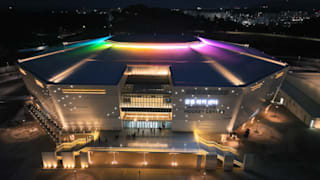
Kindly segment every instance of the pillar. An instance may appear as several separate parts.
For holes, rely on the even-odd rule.
[[[224,167],[224,171],[232,171],[233,167],[233,161],[234,159],[232,155],[230,154],[225,154],[224,159],[223,165]]]
[[[214,170],[212,171],[216,170],[217,164],[217,154],[215,153],[210,153],[206,155],[206,159],[205,168],[207,170]]]
[[[57,162],[56,153],[54,152],[42,152],[42,158],[43,168],[56,168],[57,166]]]
[[[80,160],[81,168],[88,168],[89,166],[89,152],[80,152]]]
[[[75,157],[73,153],[74,152],[61,152],[63,167],[66,168],[74,168],[75,166]]]
[[[254,155],[252,154],[245,154],[244,157],[243,166],[245,171],[249,171],[253,170],[254,164]]]
[[[197,155],[197,165],[196,163],[197,169],[201,169],[202,155]]]

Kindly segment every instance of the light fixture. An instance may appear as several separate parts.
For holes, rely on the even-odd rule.
[[[173,162],[170,164],[174,167],[176,167],[178,165],[177,162]]]
[[[119,164],[118,163],[118,162],[114,160],[110,163],[113,165]]]

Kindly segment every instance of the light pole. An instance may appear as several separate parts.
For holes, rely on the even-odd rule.
[[[254,132],[258,133],[259,131],[258,132],[260,120],[257,120],[257,122],[256,131]]]
[[[206,180],[206,175],[207,175],[205,170],[203,173],[204,180],[205,179]]]
[[[74,173],[75,180],[77,180],[77,173],[76,175],[77,172],[75,168]]]

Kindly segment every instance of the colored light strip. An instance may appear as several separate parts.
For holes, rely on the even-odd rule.
[[[100,38],[92,40],[90,40],[83,42],[81,42],[69,43],[73,45],[71,45],[65,49],[60,50],[43,54],[40,55],[27,58],[18,60],[19,63],[21,63],[44,57],[45,57],[57,54],[69,51],[82,47],[86,45],[90,45],[92,44],[99,43],[103,42],[108,39],[112,37],[111,36],[107,36],[107,37]]]
[[[220,48],[236,53],[238,53],[238,54],[247,56],[257,59],[272,63],[277,64],[282,66],[286,66],[288,64],[281,62],[277,61],[272,59],[263,57],[248,53],[239,51],[238,50],[234,50],[228,47],[226,47],[227,45],[220,44],[217,42],[212,42],[209,40],[202,38],[199,37],[199,40],[204,43],[208,45],[213,46]]]
[[[62,89],[63,94],[106,94],[106,90],[104,89]]]
[[[197,41],[185,43],[135,43],[123,42],[119,42],[108,40],[107,42],[111,43],[113,47],[121,48],[125,48],[144,49],[153,49],[164,50],[168,50],[173,49],[171,50],[180,49],[186,49],[201,46],[204,44],[198,41]]]

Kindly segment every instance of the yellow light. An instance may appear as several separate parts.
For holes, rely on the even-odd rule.
[[[173,162],[170,164],[174,167],[178,166],[177,162]]]
[[[275,79],[277,79],[283,76],[284,74],[284,72],[279,72],[281,73],[276,74]]]
[[[125,48],[142,49],[146,49],[165,50],[171,50],[182,49],[186,49],[195,47],[204,44],[198,41],[197,41],[185,43],[139,43],[123,42],[119,42],[108,40],[107,42],[111,43],[114,46],[112,47],[121,48]]]
[[[44,87],[43,83],[36,79],[35,78],[35,82],[39,87],[44,88]]]
[[[263,83],[264,82],[261,82],[257,84],[250,87],[252,92],[253,91],[254,91],[262,87]]]
[[[100,132],[98,131],[94,131],[93,134],[94,140],[97,140],[100,134]]]
[[[26,71],[25,71],[21,68],[19,68],[19,71],[22,73],[20,74],[27,75]]]
[[[128,147],[139,147],[154,148],[168,148],[168,144],[160,143],[146,143],[132,142],[133,143],[128,143]]]
[[[72,48],[60,50],[53,52],[48,53],[40,55],[27,58],[19,60],[17,61],[20,63],[21,63],[32,60],[48,56],[60,53],[66,52],[74,49],[78,48],[80,47],[76,47]]]
[[[220,64],[215,60],[210,57],[203,55],[202,56],[208,61],[204,61],[207,63],[211,65],[211,67],[215,69],[230,82],[235,85],[237,86],[245,84],[243,81],[230,71]]]
[[[62,89],[63,94],[106,94],[106,90],[104,89]]]
[[[125,73],[123,74],[128,75],[151,75],[164,76],[168,75],[170,70],[169,71],[169,66],[161,65],[156,66],[152,65],[128,65],[128,67]]]
[[[199,135],[195,129],[194,131],[194,137],[196,141],[196,142],[201,143],[209,147],[214,147],[222,151],[231,152],[234,154],[239,155],[239,154],[236,149],[232,148],[233,147],[226,146],[219,144],[218,143],[214,141],[210,141],[205,139],[200,136]]]
[[[253,124],[253,123],[255,119],[255,118],[254,116],[251,120],[251,124]]]
[[[60,82],[69,76],[73,73],[80,67],[88,61],[87,59],[84,59],[72,66],[63,71],[58,74],[57,74],[49,79],[50,82],[58,83]]]
[[[144,161],[143,164],[145,166],[148,164],[147,161]]]
[[[53,167],[56,168],[57,166],[57,164],[54,164]]]

